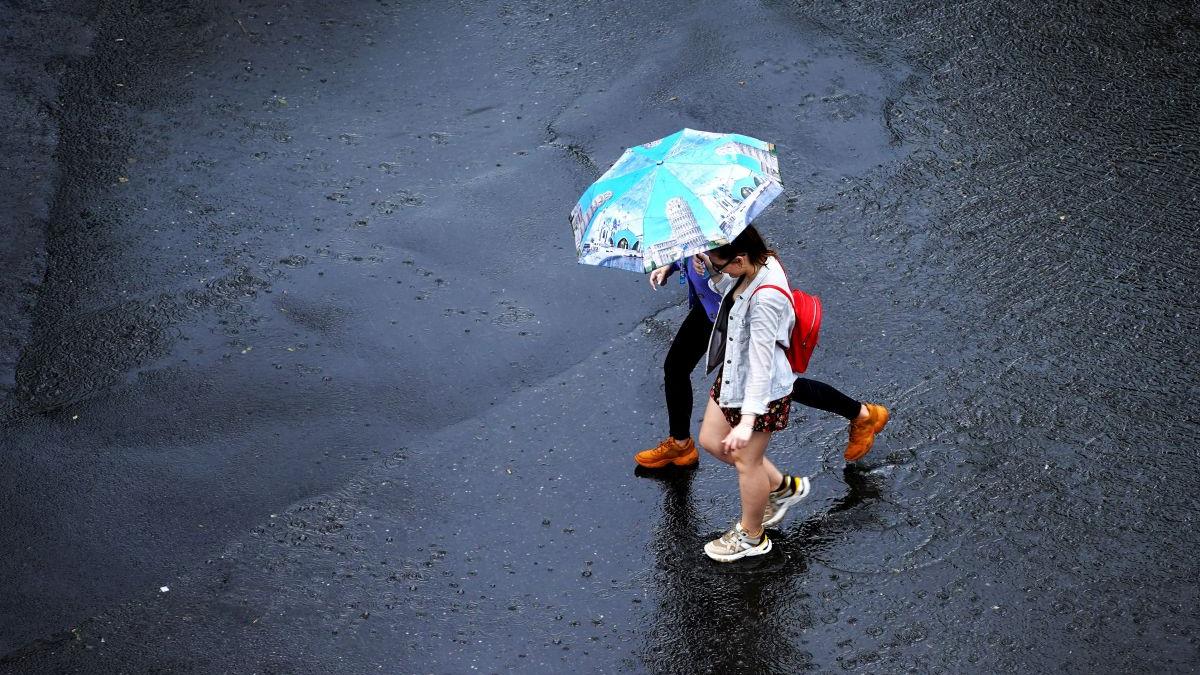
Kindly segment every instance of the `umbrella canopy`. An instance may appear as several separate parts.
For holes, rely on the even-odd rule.
[[[662,139],[627,149],[612,167],[583,194],[570,216],[579,263],[646,272],[691,255],[729,243],[783,190],[774,145],[741,134],[725,134],[684,129]]]

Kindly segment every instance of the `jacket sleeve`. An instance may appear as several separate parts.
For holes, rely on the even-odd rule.
[[[767,288],[755,293],[752,297],[753,303],[749,309],[750,335],[745,391],[741,410],[742,414],[762,415],[767,411],[774,359],[780,329],[793,310],[788,297],[776,290]]]
[[[737,280],[733,277],[722,273],[712,275],[708,280],[709,288],[723,298]]]

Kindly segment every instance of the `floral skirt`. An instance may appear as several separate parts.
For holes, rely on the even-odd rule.
[[[766,413],[757,416],[752,428],[756,432],[772,432],[784,430],[788,424],[790,409],[790,396],[768,402]],[[721,410],[726,420],[731,427],[736,426],[741,420],[741,413],[740,408],[728,408],[722,407]],[[718,374],[710,390],[710,396],[715,401],[719,401],[723,374],[723,368]]]

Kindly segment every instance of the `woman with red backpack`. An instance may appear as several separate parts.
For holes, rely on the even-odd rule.
[[[663,378],[669,433],[657,446],[637,452],[634,457],[636,463],[647,470],[673,466],[693,466],[700,460],[691,433],[693,399],[690,375],[704,355],[713,324],[720,307],[721,297],[708,286],[710,274],[702,255],[697,255],[657,269],[649,275],[651,288],[662,287],[671,274],[680,273],[680,283],[688,288],[689,311],[672,341],[663,366]],[[873,444],[874,434],[882,429],[887,420],[887,411],[882,406],[856,401],[831,386],[819,381],[801,377],[796,379],[791,398],[796,403],[840,415],[850,421],[849,439],[845,452],[846,461],[856,461],[867,454]]]
[[[742,510],[741,519],[725,534],[705,545],[705,554],[721,563],[767,553],[773,548],[764,528],[781,521],[789,506],[808,495],[808,478],[784,475],[765,455],[772,434],[787,427],[791,401],[798,396],[802,404],[843,415],[851,420],[851,440],[845,457],[856,460],[868,451],[875,435],[887,424],[888,411],[881,405],[858,403],[827,384],[797,377],[784,344],[791,344],[797,316],[788,281],[777,258],[753,226],[749,226],[732,242],[702,256],[711,274],[709,286],[723,297],[708,343],[708,373],[720,369],[711,390],[699,437],[700,445],[714,457],[737,468]]]

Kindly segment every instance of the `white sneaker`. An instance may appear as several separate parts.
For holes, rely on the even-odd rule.
[[[719,538],[707,543],[704,548],[705,554],[714,560],[721,562],[731,562],[741,558],[766,554],[772,549],[772,543],[764,531],[761,540],[757,543],[752,542],[739,522],[734,527]]]
[[[791,482],[792,494],[785,497],[775,497],[773,493],[769,496],[767,505],[764,512],[763,527],[770,527],[782,521],[789,507],[807,497],[810,492],[810,482],[808,478],[803,476],[798,477],[790,476]]]

